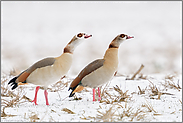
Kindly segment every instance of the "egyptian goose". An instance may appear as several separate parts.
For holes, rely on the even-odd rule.
[[[56,82],[63,76],[67,73],[70,68],[72,63],[73,55],[74,50],[78,44],[83,40],[80,39],[86,39],[92,36],[93,35],[87,35],[84,33],[80,33],[76,35],[72,38],[72,39],[66,46],[64,49],[64,50],[63,54],[58,57],[53,57],[45,58],[37,62],[21,73],[17,76],[10,80],[8,84],[11,84],[12,88],[12,90],[18,87],[18,85],[22,85],[30,83],[33,84],[38,85],[36,88],[35,92],[35,96],[33,101],[37,106],[37,94],[40,87],[41,86],[43,86],[44,90],[44,93],[46,101],[46,105],[49,105],[48,100],[48,94],[47,89],[48,85],[50,85]]]
[[[95,88],[98,87],[98,92],[99,102],[101,99],[100,93],[100,89],[99,87],[107,82],[112,78],[116,71],[118,67],[118,49],[120,44],[127,39],[129,39],[133,38],[133,37],[123,34],[121,34],[114,38],[114,39],[110,44],[108,49],[107,49],[103,58],[104,59],[98,59],[92,62],[86,66],[72,82],[70,86],[69,90],[71,89],[72,91],[69,96],[70,97],[71,97],[76,93],[74,92],[79,92],[83,90],[85,88],[83,87],[88,87],[93,88],[93,101],[95,101]]]

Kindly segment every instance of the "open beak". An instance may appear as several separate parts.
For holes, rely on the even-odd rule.
[[[87,35],[87,34],[83,37],[86,38],[92,37],[92,35]]]
[[[127,39],[130,39],[135,37],[133,36],[127,36],[126,40]]]

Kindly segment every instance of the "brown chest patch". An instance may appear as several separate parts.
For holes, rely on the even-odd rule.
[[[64,53],[72,53],[70,50],[70,48],[66,47],[64,49]]]
[[[25,72],[23,73],[17,78],[18,82],[24,82],[30,74],[30,73]]]

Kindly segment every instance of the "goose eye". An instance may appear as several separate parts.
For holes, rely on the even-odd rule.
[[[121,34],[120,37],[123,38],[125,37],[125,34]]]
[[[78,37],[82,37],[82,34],[80,33],[76,36]]]

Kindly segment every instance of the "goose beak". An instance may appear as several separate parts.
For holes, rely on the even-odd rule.
[[[130,39],[135,37],[133,36],[127,36],[126,40],[127,39]]]
[[[92,35],[87,35],[87,34],[83,37],[86,39],[90,37],[92,37]]]

